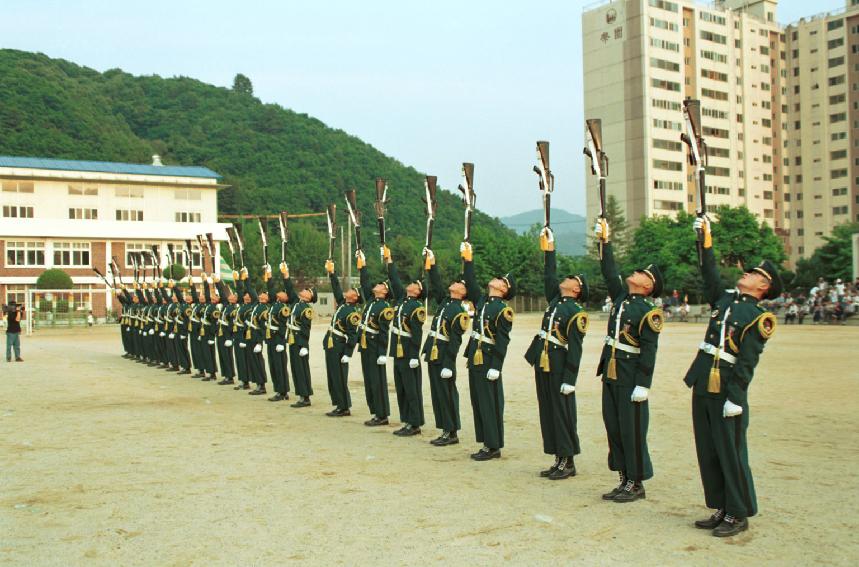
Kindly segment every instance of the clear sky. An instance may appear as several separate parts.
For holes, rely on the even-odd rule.
[[[541,207],[534,173],[536,139],[550,139],[556,184],[553,204],[573,212],[584,213],[582,68],[581,11],[586,2],[557,0],[530,1],[470,0],[397,1],[393,0],[268,0],[262,1],[184,0],[136,2],[109,0],[2,0],[0,46],[44,53],[99,70],[121,68],[131,73],[190,77],[228,87],[237,71],[250,76],[259,99],[313,115],[331,126],[354,134],[407,165],[436,176],[449,189],[457,186],[461,161],[474,161],[478,208],[499,216]],[[842,7],[844,0],[781,0],[778,20],[787,23],[805,16]]]

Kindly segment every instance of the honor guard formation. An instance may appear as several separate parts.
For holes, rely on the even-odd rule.
[[[470,455],[475,462],[500,459],[504,445],[504,364],[509,352],[516,281],[513,273],[501,273],[481,285],[476,279],[471,231],[475,200],[472,163],[462,167],[465,222],[460,276],[443,283],[432,247],[432,232],[436,210],[436,177],[425,178],[427,232],[420,273],[413,280],[400,274],[384,233],[388,186],[384,179],[376,179],[375,213],[386,280],[371,282],[361,238],[361,218],[353,190],[346,193],[346,207],[355,232],[359,288],[343,289],[334,264],[335,205],[328,206],[329,255],[324,265],[337,307],[321,334],[332,417],[351,416],[352,402],[348,386],[349,368],[357,348],[370,418],[363,423],[369,427],[388,426],[392,416],[387,373],[392,369],[396,398],[397,437],[417,437],[425,425],[423,375],[428,374],[433,423],[439,433],[430,443],[437,447],[459,444],[461,427],[456,358],[465,357],[477,450]],[[266,289],[259,294],[249,282],[240,225],[228,230],[228,243],[234,267],[232,291],[219,276],[218,257],[211,234],[197,238],[211,261],[211,275],[201,274],[202,291],[196,288],[191,270],[191,241],[186,241],[189,277],[183,286],[157,272],[157,252],[134,255],[134,284],[113,283],[122,306],[121,332],[126,359],[207,381],[216,381],[252,395],[265,395],[269,374],[274,391],[269,402],[289,401],[291,373],[296,408],[310,407],[314,392],[309,362],[311,330],[317,293],[313,286],[297,289],[287,266],[287,215],[280,213],[281,259],[277,278],[267,260],[267,220],[260,218],[259,227],[266,260],[261,272]],[[707,330],[684,381],[692,391],[692,424],[706,506],[715,513],[693,525],[724,538],[746,530],[757,506],[746,441],[749,422],[748,389],[764,346],[774,333],[776,321],[758,302],[780,295],[781,283],[776,266],[766,261],[747,270],[731,289],[725,289],[719,278],[705,202],[706,147],[700,133],[700,103],[689,99],[683,107],[690,163],[696,168],[698,207],[695,227],[704,295],[712,310]],[[648,397],[654,378],[663,314],[653,301],[665,286],[659,266],[649,263],[623,278],[615,264],[605,206],[608,159],[603,149],[600,120],[587,120],[585,153],[597,178],[602,208],[594,229],[602,272],[612,304],[597,372],[602,382],[602,413],[608,444],[608,468],[619,475],[619,483],[601,497],[620,504],[646,499],[644,483],[655,475],[646,440],[650,417]],[[549,216],[554,177],[549,169],[549,142],[538,142],[536,167],[546,217],[538,242],[544,254],[545,312],[524,357],[533,368],[543,450],[553,460],[538,476],[559,481],[576,476],[575,459],[579,452],[576,388],[582,361],[582,344],[588,329],[588,282],[583,274],[558,275],[554,239]],[[147,259],[153,267],[151,281],[146,281]]]

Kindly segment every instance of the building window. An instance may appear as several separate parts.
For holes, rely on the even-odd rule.
[[[6,285],[6,296],[5,303],[9,304],[13,301],[20,305],[24,305],[26,302],[27,285]]]
[[[707,50],[701,50],[700,54],[702,58],[721,63],[727,63],[727,57],[726,55]]]
[[[656,209],[674,211],[678,211],[683,209],[683,203],[678,201],[658,200],[654,200],[654,206]]]
[[[846,94],[842,94],[838,95],[834,95],[829,97],[829,104],[832,104],[831,105],[840,103],[845,102],[846,98]]]
[[[729,131],[724,129],[720,129],[706,126],[701,129],[705,135],[705,136],[726,139],[729,137]]]
[[[730,190],[728,187],[724,187],[707,185],[706,188],[706,192],[709,194],[726,195],[730,195]]]
[[[4,218],[33,218],[34,214],[34,206],[16,206],[12,205],[10,206],[4,205],[2,210]]]
[[[674,121],[655,119],[654,117],[653,122],[653,127],[658,128],[662,128],[671,130],[682,131],[682,127],[683,125],[679,122],[674,122]]]
[[[835,151],[831,151],[830,154],[830,159],[833,160],[845,158],[847,157],[847,150],[839,150]]]
[[[659,88],[675,92],[680,92],[680,83],[676,82],[658,79],[653,78],[655,79],[651,79],[651,85],[656,88]]]
[[[841,188],[837,188],[832,190],[832,195],[835,196],[843,196],[847,195],[847,190],[846,186]]]
[[[717,100],[725,101],[728,100],[728,94],[725,92],[708,89],[704,88],[706,89],[702,89],[702,97],[711,98]]]
[[[54,265],[65,267],[90,266],[90,242],[55,242],[53,246],[54,252]]]
[[[116,221],[143,221],[143,210],[134,210],[116,209]]]
[[[197,223],[201,223],[201,213],[197,212],[175,212],[175,222]]]
[[[678,151],[682,150],[682,143],[678,141],[660,139],[654,138],[652,141],[653,148],[662,149],[674,151]]]
[[[650,38],[650,46],[658,48],[668,50],[668,51],[679,52],[679,44],[664,40],[656,38]]]
[[[180,200],[193,200],[197,201],[201,200],[202,193],[198,190],[186,189],[177,189],[175,192],[175,199]]]
[[[45,246],[43,242],[6,241],[6,266],[29,267],[41,267],[45,265]]]
[[[830,123],[835,123],[840,122],[846,120],[847,116],[845,112],[841,112],[841,113],[830,114],[829,119]]]
[[[830,86],[834,86],[845,83],[845,75],[840,75],[838,76],[829,78],[828,81],[828,85]]]
[[[670,31],[678,31],[678,25],[674,22],[669,22],[669,21],[656,18],[650,18],[650,26],[659,29],[664,29]]]
[[[828,61],[828,67],[831,68],[844,64],[844,56],[838,56],[840,57],[830,58]]]
[[[703,30],[700,30],[700,38],[705,40],[724,45],[726,44],[727,40],[726,36]],[[735,40],[738,42],[740,40]]]
[[[25,181],[2,181],[0,183],[3,192],[32,193],[34,193],[34,183]]]
[[[174,252],[171,261],[174,264],[178,264],[187,267],[187,260],[184,253],[185,247],[185,243],[174,243]],[[198,244],[193,243],[191,249],[191,255],[192,265],[195,267],[201,267],[202,258]]]
[[[833,49],[843,45],[844,43],[844,39],[842,38],[836,38],[838,39],[829,40],[828,43],[828,47],[829,49]]]
[[[701,69],[701,77],[717,81],[723,82],[727,82],[728,78],[728,74],[706,69]]]
[[[709,22],[721,25],[725,25],[726,21],[724,17],[702,11],[699,11],[699,19],[705,22]]]
[[[68,187],[68,194],[78,196],[98,196],[98,186],[75,184],[69,184]]]
[[[833,20],[827,23],[827,30],[830,31],[841,28],[844,24],[844,20],[842,19],[836,19],[838,20]]]
[[[763,199],[768,200],[772,200],[773,198],[773,192],[771,191],[764,191],[763,194]]]
[[[94,208],[69,208],[69,219],[78,220],[98,220],[98,210]]]
[[[115,189],[115,193],[116,197],[123,198],[143,198],[143,189],[139,187],[119,187]]]
[[[683,191],[684,187],[682,182],[670,181],[654,180],[654,189],[676,190]]]
[[[675,111],[681,111],[681,103],[664,99],[652,99],[652,107],[657,108]]]
[[[680,65],[677,63],[657,58],[651,57],[650,60],[650,65],[651,67],[675,72],[680,70]]]
[[[843,215],[848,213],[848,208],[846,205],[844,206],[833,207],[833,215]]]
[[[730,158],[730,150],[725,148],[721,148],[712,146],[707,146],[707,152],[709,157]]]
[[[667,160],[663,160],[653,159],[652,162],[654,168],[659,169],[673,171],[682,171],[682,162],[676,162]]]
[[[846,177],[848,173],[846,168],[842,169],[831,170],[831,176],[830,174],[831,179],[837,179],[841,178]]]

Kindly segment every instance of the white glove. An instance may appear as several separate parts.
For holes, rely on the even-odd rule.
[[[264,268],[265,273],[270,275],[272,272],[272,268],[270,264],[267,263],[263,266]]]
[[[598,220],[597,219],[594,229],[594,234],[595,236],[598,240],[602,240],[604,236],[603,235],[603,223]]]
[[[424,247],[422,250],[422,256],[423,256],[433,261],[435,260],[434,254],[432,250],[430,248]]]
[[[183,340],[184,340],[188,337],[185,335],[180,335],[180,339]]]
[[[154,329],[150,329],[149,331],[149,335],[154,335]]]
[[[242,342],[240,342],[239,345],[240,348],[246,348],[246,343]]]
[[[494,369],[490,369],[487,373],[487,379],[491,381],[495,381],[496,380],[500,377],[500,373],[498,370]]]
[[[278,344],[275,349],[277,353],[278,352],[283,352],[285,349],[284,345]]]
[[[350,356],[346,355],[343,355],[340,360],[341,364],[345,364],[349,363],[350,359]]]
[[[693,223],[693,227],[694,231],[703,230],[705,223],[705,218],[703,217],[697,217],[697,215]]]
[[[365,255],[362,250],[358,250],[357,252],[356,250],[356,259],[357,259],[361,260],[362,264],[366,267],[366,259]]]
[[[206,277],[206,282],[210,285],[214,284],[213,283],[213,281],[212,277],[208,277],[207,279]]]
[[[387,356],[383,355],[382,355],[378,357],[376,362],[378,366],[379,365],[386,365],[387,361]]]
[[[258,343],[254,346],[253,351],[255,353],[261,353],[262,351],[262,345]]]
[[[233,345],[233,341],[228,339],[229,340],[224,341],[224,346],[227,347],[232,347]]]
[[[168,336],[168,338],[172,340],[173,339],[175,338],[175,334],[174,333],[170,333]]]
[[[215,343],[215,341],[213,340],[209,340],[207,341],[209,345],[214,345]]]
[[[631,402],[645,402],[648,398],[649,389],[641,386],[635,386],[631,396]]]
[[[560,388],[560,393],[565,396],[572,394],[575,390],[575,386],[566,383],[562,383],[561,387]]]
[[[408,365],[409,363],[409,367],[413,369],[418,368],[419,364],[419,363],[418,359],[410,359]]]
[[[453,372],[452,370],[447,368],[443,368],[440,373],[440,377],[443,379],[449,379],[453,377]]]
[[[166,334],[162,331],[160,332],[159,333],[159,337],[164,337],[165,335]]]
[[[299,356],[304,357],[308,356],[309,352],[307,348],[303,347],[299,350]]]
[[[544,227],[541,231],[541,235],[545,237],[547,241],[551,243],[554,242],[554,234],[551,228],[547,227]]]
[[[733,403],[729,400],[726,400],[723,409],[723,417],[734,417],[742,414],[744,409],[740,406]]]

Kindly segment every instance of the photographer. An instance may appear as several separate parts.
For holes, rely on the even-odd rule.
[[[12,350],[14,346],[15,355],[15,359],[18,363],[24,360],[20,357],[20,336],[21,330],[20,323],[23,317],[23,306],[17,305],[13,299],[5,310],[7,324],[6,337],[6,356],[7,362],[11,362]]]

